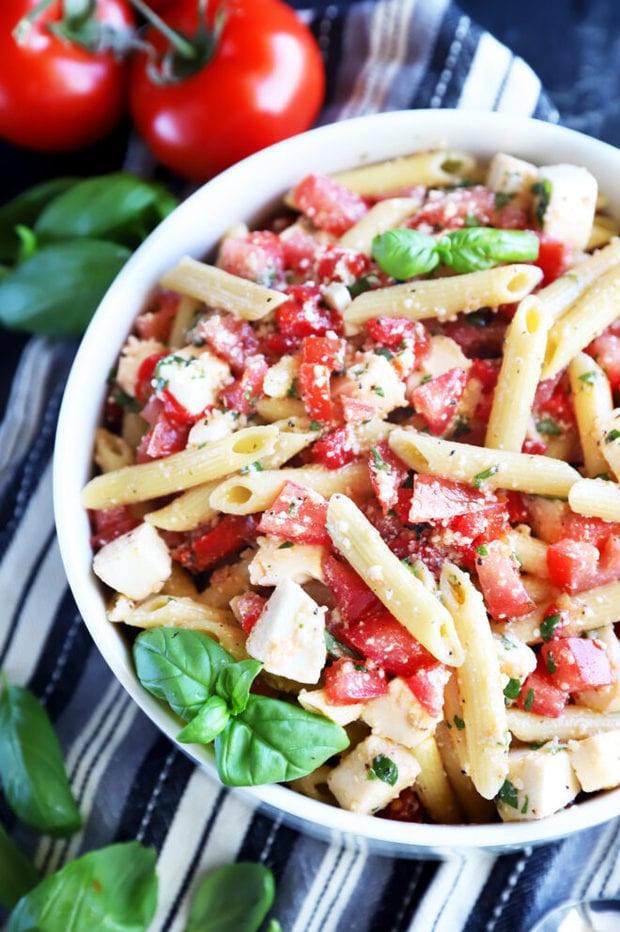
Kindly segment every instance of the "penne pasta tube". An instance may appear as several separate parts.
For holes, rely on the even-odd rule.
[[[620,520],[620,485],[616,482],[595,478],[579,479],[571,488],[568,499],[571,509],[576,513],[590,517],[598,517],[604,520],[616,522]]]
[[[456,566],[448,563],[442,567],[440,585],[443,603],[452,615],[456,631],[465,651],[465,659],[456,672],[469,765],[469,775],[480,795],[487,799],[494,799],[507,776],[509,740],[502,680],[495,643],[489,626],[487,613],[482,596],[469,577]]]
[[[481,797],[477,792],[470,778],[464,770],[457,753],[453,739],[456,731],[453,725],[449,725],[445,722],[440,722],[437,727],[435,735],[437,745],[446,774],[457,799],[466,821],[479,823],[492,822],[496,816],[496,809],[494,803]]]
[[[186,334],[194,322],[196,313],[200,308],[200,302],[186,295],[182,297],[179,302],[178,309],[174,318],[168,344],[171,350],[183,348],[187,343]]]
[[[460,150],[450,149],[439,149],[417,153],[332,174],[332,178],[339,183],[360,194],[367,195],[381,191],[401,189],[416,185],[441,186],[457,184],[472,176],[477,167],[475,159],[471,154]]]
[[[413,320],[436,318],[443,321],[449,319],[460,312],[469,313],[484,307],[496,307],[502,304],[520,302],[542,279],[542,271],[534,265],[522,264],[511,264],[455,276],[448,276],[424,280],[418,280],[364,292],[356,297],[344,310],[343,317],[346,335],[358,333],[368,319],[382,315]]]
[[[377,531],[354,503],[343,494],[335,494],[330,498],[327,513],[327,530],[335,546],[394,616],[438,659],[450,666],[459,666],[464,660],[463,649],[456,633],[452,617],[448,611],[427,588],[392,552]]]
[[[462,819],[458,801],[447,776],[435,738],[431,735],[414,747],[413,752],[420,765],[421,770],[416,779],[415,790],[427,813],[434,822],[445,824],[458,824]]]
[[[568,705],[558,717],[545,717],[513,708],[507,710],[508,725],[511,732],[519,741],[535,743],[549,741],[556,738],[560,741],[584,738],[597,734],[612,731],[620,728],[620,712],[604,713],[584,707]]]
[[[408,428],[396,428],[389,434],[389,444],[396,454],[407,464],[418,472],[442,476],[469,483],[479,488],[515,490],[535,494],[566,498],[573,483],[580,478],[580,474],[566,462],[545,456],[484,448],[439,438]]]
[[[133,464],[134,460],[134,452],[131,446],[124,438],[101,427],[95,431],[94,461],[104,473],[110,472],[116,469]]]
[[[144,515],[144,520],[148,523],[163,530],[180,531],[192,530],[214,519],[218,511],[211,506],[209,499],[212,492],[219,484],[221,480],[215,480],[195,487],[177,496],[168,504]]]
[[[593,477],[606,473],[608,469],[608,464],[602,452],[600,443],[604,432],[602,424],[610,418],[613,410],[613,402],[611,389],[608,378],[602,368],[587,353],[579,352],[571,360],[568,370],[573,403],[579,436],[584,459],[584,465],[588,476]]]
[[[525,440],[535,394],[540,377],[546,346],[548,324],[538,297],[529,294],[519,305],[505,335],[502,363],[494,395],[485,438],[485,446],[495,448],[520,452]]]
[[[586,249],[589,251],[601,248],[606,245],[615,237],[620,233],[618,225],[611,217],[601,214],[596,214],[593,222],[589,240]]]
[[[582,350],[611,323],[617,318],[620,299],[620,264],[617,264],[597,278],[553,325],[549,332],[545,359],[541,375],[542,379],[552,378],[568,365],[573,357]]]
[[[373,205],[363,217],[340,237],[338,242],[343,247],[353,249],[366,255],[370,256],[372,252],[372,242],[375,236],[400,225],[421,206],[421,198],[388,198]]]
[[[613,239],[608,245],[578,262],[569,270],[537,293],[549,322],[557,320],[583,293],[597,278],[620,262],[620,239]]]
[[[231,477],[218,484],[210,495],[210,505],[217,511],[232,514],[250,514],[265,510],[270,507],[286,482],[290,481],[315,491],[326,497],[338,492],[345,494],[355,500],[370,493],[372,489],[368,468],[363,464],[352,464],[337,470],[330,470],[319,466],[253,471]]]
[[[242,429],[221,439],[213,441],[204,447],[189,448],[164,458],[125,467],[91,479],[82,491],[82,503],[84,508],[95,509],[148,500],[196,486],[225,475],[250,464],[272,450],[277,436],[277,428],[270,426],[256,426]]]
[[[519,562],[521,569],[526,573],[534,575],[544,579],[548,579],[547,556],[548,543],[532,536],[528,529],[523,524],[508,532],[509,540]]]
[[[215,266],[206,264],[185,255],[178,264],[160,278],[160,285],[200,301],[211,307],[226,310],[246,320],[258,320],[268,315],[280,304],[289,299],[287,295],[231,274]]]

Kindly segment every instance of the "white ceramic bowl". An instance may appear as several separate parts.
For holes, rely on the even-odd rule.
[[[293,184],[310,171],[326,173],[427,148],[451,145],[487,158],[499,149],[541,164],[569,162],[585,165],[594,173],[620,216],[620,152],[608,145],[555,125],[492,113],[436,110],[392,112],[364,117],[315,129],[255,154],[213,179],[182,203],[147,239],[125,266],[105,296],[83,340],[70,375],[60,415],[55,456],[55,504],[58,535],[67,576],[80,611],[97,646],[118,679],[141,708],[172,740],[180,727],[177,719],[141,687],[134,673],[130,653],[120,629],[106,620],[102,591],[92,573],[88,518],[80,504],[80,491],[91,474],[92,440],[101,415],[105,382],[135,317],[156,280],[186,253],[200,259],[209,253],[225,230],[240,219],[253,226]],[[549,841],[603,822],[620,814],[620,789],[603,794],[537,822],[455,826],[408,824],[362,816],[314,801],[277,784],[237,792],[248,793],[272,814],[281,813],[288,823],[315,836],[368,847],[372,852],[406,857],[437,856],[473,848],[504,851]],[[191,755],[217,779],[210,753],[198,754],[193,746]]]

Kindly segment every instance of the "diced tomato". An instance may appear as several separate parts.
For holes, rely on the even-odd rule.
[[[321,561],[326,584],[332,591],[340,617],[341,622],[348,625],[357,621],[364,615],[382,608],[379,600],[366,583],[352,567],[332,554],[326,553]]]
[[[173,559],[192,572],[200,572],[213,566],[221,560],[238,552],[249,544],[256,538],[258,521],[254,515],[245,516],[228,514],[221,518],[212,528],[197,534],[190,534],[187,540],[172,551]]]
[[[529,523],[529,511],[525,502],[526,501],[522,493],[510,490],[504,493],[505,495],[510,523],[514,525],[517,524],[525,524]]]
[[[508,204],[503,207],[496,208],[493,215],[491,225],[496,228],[503,229],[526,229],[528,226],[528,219],[527,212],[521,208]]]
[[[313,335],[304,338],[302,345],[302,364],[318,364],[325,365],[332,372],[340,372],[344,366],[344,357],[346,346],[346,342],[343,338]]]
[[[223,403],[228,409],[247,414],[252,412],[261,396],[264,379],[269,367],[264,355],[258,354],[247,359],[245,368],[240,378],[223,388],[221,392],[221,398]]]
[[[549,717],[558,717],[564,709],[568,701],[569,696],[568,692],[559,688],[553,683],[540,657],[537,668],[527,676],[521,688],[520,694],[516,701],[517,706],[534,714]]]
[[[384,512],[388,511],[397,505],[399,498],[399,490],[409,474],[409,468],[392,450],[387,440],[383,440],[370,450],[368,462],[371,481],[374,492]]]
[[[345,658],[336,659],[324,672],[326,699],[329,704],[349,704],[366,701],[378,697],[387,693],[389,685],[388,680],[383,670],[368,667],[364,664]]]
[[[610,383],[612,391],[617,391],[620,386],[620,336],[608,329],[599,336],[588,346],[587,351],[597,362],[604,370]]]
[[[338,469],[353,461],[355,453],[352,441],[348,429],[343,426],[334,429],[315,442],[312,447],[312,456],[314,461],[319,463],[329,469]]]
[[[128,505],[122,505],[106,508],[89,510],[89,515],[93,531],[91,538],[91,546],[96,550],[113,540],[136,527],[140,522],[133,513]]]
[[[377,416],[377,407],[363,400],[349,395],[341,394],[339,399],[342,409],[342,414],[344,421],[348,424],[358,424],[371,418]]]
[[[506,331],[508,322],[504,316],[494,311],[483,310],[473,315],[458,314],[455,320],[446,322],[442,327],[442,332],[453,339],[461,348],[466,356],[471,359],[493,359],[501,356]]]
[[[457,533],[465,540],[469,540],[474,547],[491,541],[503,536],[509,528],[509,521],[507,508],[505,502],[497,502],[479,510],[457,516],[449,522],[450,529]]]
[[[201,321],[198,329],[200,335],[215,354],[228,363],[235,375],[241,375],[249,358],[257,354],[259,347],[259,340],[250,323],[242,319],[229,314],[215,314]]]
[[[431,662],[422,665],[411,675],[406,678],[406,683],[420,703],[431,716],[436,717],[440,716],[443,708],[445,687],[451,675],[451,671],[441,661],[431,660]]]
[[[496,539],[485,544],[483,554],[479,550],[476,561],[476,567],[480,584],[488,611],[494,619],[514,618],[530,612],[534,606],[520,576],[517,562],[508,545],[504,540]]]
[[[444,521],[472,512],[479,511],[497,503],[497,497],[492,493],[483,492],[466,483],[431,475],[417,474],[414,479],[413,494],[407,522],[414,524],[432,521]]]
[[[422,322],[408,320],[404,318],[384,317],[378,317],[367,320],[366,327],[367,331],[373,340],[380,345],[394,351],[405,346],[412,346],[415,351],[416,359],[421,360],[430,352],[430,337],[428,331]]]
[[[538,258],[532,263],[542,269],[543,275],[541,287],[548,285],[565,272],[568,268],[572,258],[572,249],[565,242],[555,239],[545,234],[539,234],[539,251]]]
[[[432,233],[443,229],[450,230],[464,227],[470,220],[476,220],[480,225],[489,226],[495,213],[496,194],[481,186],[459,187],[446,192],[433,192],[408,224],[411,228],[420,229]]]
[[[269,534],[289,540],[311,544],[331,545],[331,539],[326,529],[326,524],[328,501],[317,492],[291,481],[287,481],[270,507],[262,513],[258,527],[260,533]]]
[[[314,267],[317,251],[321,248],[315,237],[305,231],[297,225],[293,225],[285,230],[281,235],[281,239],[285,268],[291,270],[301,276],[309,277]]]
[[[328,177],[316,174],[309,174],[292,191],[292,199],[296,207],[317,227],[339,237],[364,216],[368,209],[365,201],[359,195]]]
[[[534,535],[549,543],[554,543],[564,538],[569,538],[576,541],[586,541],[601,548],[609,538],[620,534],[620,525],[616,522],[611,522],[592,516],[583,516],[572,511],[567,503],[556,500],[549,500],[538,497],[525,498],[526,517],[522,521],[531,525]]]
[[[317,420],[323,424],[331,424],[334,415],[330,383],[330,368],[326,365],[311,363],[303,363],[299,366],[298,375],[299,390],[307,413],[310,418]]]
[[[197,421],[205,412],[204,411],[193,414],[182,404],[178,401],[174,394],[167,388],[162,388],[158,393],[163,403],[163,409],[165,414],[171,422],[180,425],[191,425]]]
[[[422,416],[433,434],[440,434],[449,426],[456,412],[456,407],[462,396],[468,379],[466,370],[460,367],[453,367],[442,374],[416,387],[410,394],[410,400],[417,413]]]
[[[281,240],[275,233],[266,230],[252,231],[243,237],[225,237],[221,245],[218,263],[223,270],[240,277],[268,287],[282,280],[284,265],[284,252]]]
[[[352,249],[345,248],[329,244],[317,256],[316,270],[319,281],[328,283],[333,282],[341,282],[347,285],[351,285],[360,278],[367,274],[370,268],[370,259],[364,254]]]
[[[597,640],[574,637],[559,637],[542,644],[540,652],[544,664],[553,683],[559,688],[570,693],[609,685],[615,680],[604,646]]]
[[[568,381],[561,374],[557,378],[540,382],[537,388],[533,404],[536,422],[540,425],[541,421],[551,419],[545,431],[556,433],[555,422],[570,425],[575,423],[574,409]]]
[[[153,339],[163,343],[168,343],[173,321],[178,309],[180,297],[178,293],[164,289],[157,289],[147,307],[137,318],[135,324],[135,331],[141,339]]]
[[[136,462],[139,463],[167,456],[185,449],[190,426],[189,424],[182,424],[172,419],[162,410],[152,427],[142,438],[136,450]]]
[[[134,393],[136,400],[142,404],[146,402],[153,390],[152,381],[157,363],[163,358],[169,354],[166,351],[152,353],[142,361],[138,369],[134,389]]]
[[[252,591],[247,591],[238,596],[235,601],[235,610],[239,618],[243,630],[249,633],[262,613],[267,601],[266,597]]]
[[[492,392],[496,386],[498,379],[501,363],[500,359],[483,359],[475,358],[472,362],[468,375],[470,380],[474,378],[478,380],[481,384],[483,392]]]
[[[355,621],[347,624],[329,625],[336,638],[376,664],[388,673],[405,677],[411,676],[422,666],[428,666],[435,662],[433,657],[386,608],[381,606],[368,614],[364,614]]]
[[[620,539],[614,536],[609,536],[600,549],[588,540],[576,540],[569,538],[563,538],[549,545],[547,549],[547,566],[551,581],[563,591],[573,593],[612,582],[620,578]]]
[[[419,823],[426,821],[424,809],[415,791],[412,787],[406,787],[396,798],[390,801],[386,807],[374,813],[374,817],[390,820],[412,823],[414,822]]]
[[[312,283],[300,284],[285,289],[290,298],[278,306],[275,311],[275,319],[280,332],[284,336],[299,341],[312,334],[325,335],[329,330],[338,333],[342,331],[342,322],[336,311],[323,305],[321,292],[318,286]]]

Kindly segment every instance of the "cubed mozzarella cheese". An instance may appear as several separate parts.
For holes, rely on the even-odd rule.
[[[578,779],[584,791],[589,792],[620,786],[620,729],[578,740],[572,740],[568,742],[568,749],[569,757]]]
[[[526,208],[530,206],[533,199],[532,188],[538,179],[538,168],[531,163],[508,154],[500,152],[495,154],[489,163],[486,181],[486,187],[495,192],[506,195],[511,206]]]
[[[611,685],[583,691],[577,694],[575,698],[580,705],[603,712],[620,712],[620,642],[615,633],[613,624],[601,629],[597,629],[596,636],[600,643],[604,645],[614,679]]]
[[[107,585],[131,599],[139,601],[154,593],[159,592],[171,572],[172,561],[167,546],[152,525],[143,523],[138,527],[119,537],[102,547],[94,556],[93,569],[96,575]]]
[[[404,386],[395,370],[384,356],[373,353],[359,353],[355,363],[347,368],[346,376],[336,382],[336,391],[367,404],[381,416],[385,416],[396,408],[406,405]]]
[[[266,671],[303,683],[316,683],[319,679],[326,660],[325,629],[325,606],[320,606],[295,582],[287,580],[278,585],[268,600],[261,614],[250,631],[246,644],[248,654],[263,663]]]
[[[360,743],[332,770],[327,779],[328,786],[342,808],[364,814],[371,814],[383,808],[407,787],[413,785],[420,771],[420,765],[412,752],[406,748],[385,738],[371,735]],[[383,772],[384,779],[379,776]]]
[[[442,716],[432,717],[419,702],[404,680],[397,677],[390,682],[388,693],[367,702],[362,717],[371,728],[373,734],[388,738],[408,748],[413,748],[432,733]]]
[[[277,362],[270,366],[265,375],[262,388],[264,394],[273,398],[284,398],[288,396],[292,389],[297,376],[299,364],[297,359],[290,355],[283,355]]]
[[[568,750],[554,742],[550,742],[535,750],[518,750],[510,751],[508,757],[509,768],[507,779],[497,799],[497,808],[502,821],[529,821],[546,817],[564,808],[573,801],[580,790],[580,785],[572,765]]]
[[[458,343],[450,337],[438,333],[430,337],[430,351],[422,362],[418,381],[425,377],[435,378],[454,368],[469,370],[472,364],[471,360],[466,357]]]
[[[326,553],[326,548],[320,545],[298,544],[282,547],[282,539],[268,535],[257,539],[258,548],[249,566],[250,581],[253,585],[266,586],[274,586],[288,579],[301,584],[308,582],[313,579],[324,580],[323,567],[323,559]]]
[[[143,361],[150,356],[157,353],[166,352],[163,344],[153,339],[140,340],[131,334],[123,348],[118,363],[116,375],[116,380],[119,386],[127,395],[134,397],[138,372]]]
[[[352,300],[349,290],[344,282],[333,282],[321,287],[322,296],[326,304],[334,309],[341,315]],[[349,276],[351,280],[347,284],[353,284],[354,276]]]
[[[509,679],[518,680],[522,683],[528,674],[536,668],[537,660],[535,652],[526,643],[502,634],[494,634],[493,636],[501,673]]]
[[[570,244],[576,250],[582,250],[586,248],[590,238],[595,213],[598,190],[596,179],[587,169],[577,165],[559,164],[543,166],[539,169],[537,204],[535,208],[542,219],[542,231],[552,237]]]
[[[228,410],[214,409],[194,424],[189,433],[187,446],[199,446],[222,438],[247,425],[245,416],[234,411]]]
[[[325,689],[306,690],[302,689],[297,697],[303,708],[312,712],[323,715],[342,726],[347,725],[361,717],[365,706],[364,702],[337,705],[328,702]]]
[[[158,363],[155,372],[155,379],[158,390],[166,389],[190,415],[198,415],[207,407],[217,404],[219,391],[233,380],[229,365],[209,351],[203,352],[197,357],[182,350],[165,357]]]

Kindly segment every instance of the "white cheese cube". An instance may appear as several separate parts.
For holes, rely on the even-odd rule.
[[[267,602],[261,614],[249,633],[246,644],[248,654],[263,663],[266,671],[303,683],[317,683],[320,677],[326,660],[325,627],[326,606],[320,606],[295,582],[288,579],[277,586]]]
[[[328,786],[342,808],[365,814],[371,814],[383,808],[405,788],[413,785],[420,771],[420,765],[411,751],[387,739],[371,735],[359,744],[332,770],[327,779]]]
[[[228,410],[214,409],[194,424],[189,432],[187,446],[199,446],[222,438],[246,426],[246,417],[234,411]]]
[[[321,287],[322,296],[326,304],[341,314],[351,302],[352,298],[347,285],[343,282],[333,282]],[[348,284],[353,284],[355,278],[351,275],[347,276],[345,271],[345,280],[349,277]]]
[[[562,809],[574,800],[581,788],[573,769],[567,749],[554,742],[550,742],[535,750],[518,750],[510,751],[508,757],[508,777],[496,801],[498,812],[503,821],[529,821],[546,817]]]
[[[602,712],[620,712],[620,642],[615,633],[613,624],[596,631],[597,639],[604,645],[614,679],[613,683],[608,686],[583,691],[575,695],[575,699],[577,703]]]
[[[354,364],[347,368],[346,375],[336,382],[335,391],[367,404],[375,410],[379,416],[385,416],[396,408],[406,405],[404,386],[394,368],[384,356],[373,353],[359,353]]]
[[[598,190],[596,179],[588,170],[580,166],[567,164],[541,166],[539,173],[538,184],[541,188],[535,199],[535,209],[542,217],[542,231],[550,236],[568,243],[576,250],[582,250],[586,248],[590,238],[595,213]]]
[[[209,351],[203,352],[197,357],[182,350],[162,358],[155,368],[155,380],[158,390],[166,389],[190,415],[198,415],[207,407],[217,404],[219,391],[233,380],[229,365]]]
[[[584,791],[589,792],[620,786],[620,729],[578,740],[572,740],[568,742],[568,753],[573,767]]]
[[[441,713],[435,718],[430,715],[419,702],[411,690],[401,678],[395,677],[390,683],[388,693],[367,702],[363,714],[363,719],[371,728],[373,734],[388,738],[408,748],[413,748],[434,731],[437,723],[442,717]]]
[[[107,585],[131,599],[139,601],[152,594],[160,591],[171,572],[172,562],[167,546],[152,525],[143,523],[138,527],[119,537],[102,547],[94,556],[93,569],[96,575]]]
[[[273,398],[283,398],[287,397],[292,389],[298,370],[299,364],[297,359],[290,355],[283,355],[276,363],[269,367],[265,375],[262,388],[264,394]]]
[[[508,154],[500,152],[494,155],[489,164],[485,186],[495,192],[506,195],[511,206],[524,208],[530,206],[533,198],[532,187],[538,180],[538,168],[531,163]]]
[[[163,344],[153,339],[140,340],[131,334],[122,350],[117,367],[116,380],[121,389],[128,395],[134,397],[138,372],[143,361],[153,354],[164,352],[166,348]]]
[[[522,683],[528,674],[536,668],[537,662],[536,654],[531,647],[525,643],[505,635],[492,634],[498,658],[501,673],[509,679],[517,679]]]
[[[366,705],[362,702],[337,705],[328,702],[324,689],[309,690],[303,689],[299,692],[298,699],[304,709],[325,716],[343,727],[360,718]]]
[[[298,544],[282,547],[282,539],[269,535],[257,539],[258,549],[249,566],[250,581],[253,585],[266,586],[275,586],[288,579],[301,584],[308,582],[313,579],[324,581],[323,568],[323,559],[326,553],[326,548],[320,545]]]

